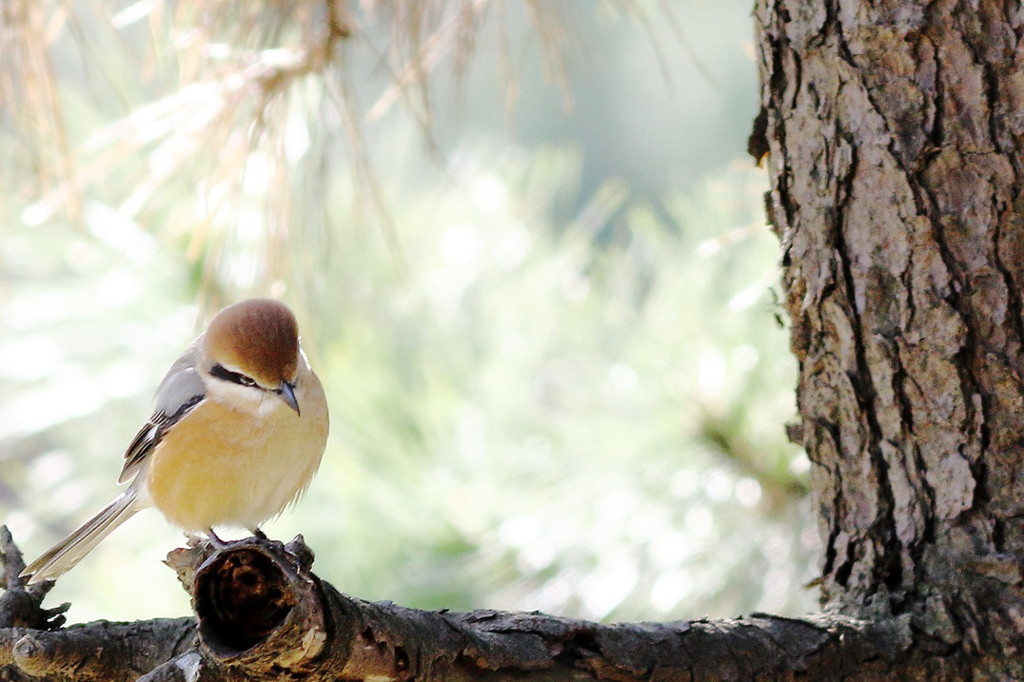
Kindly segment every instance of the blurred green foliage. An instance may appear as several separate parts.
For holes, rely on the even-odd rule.
[[[479,41],[472,68],[431,71],[425,89],[398,90],[406,106],[380,107],[400,74],[383,55],[395,46],[388,13],[357,17],[361,30],[336,63],[290,82],[282,95],[232,108],[223,122],[203,128],[216,90],[188,91],[196,64],[227,44],[255,51],[300,32],[282,7],[237,23],[228,37],[204,25],[205,53],[180,48],[191,14],[124,16],[141,6],[68,5],[78,37],[66,25],[42,50],[53,60],[67,146],[90,176],[80,186],[39,172],[49,152],[8,119],[4,170],[24,188],[1,205],[0,286],[0,513],[29,555],[37,554],[114,494],[121,450],[148,413],[148,393],[213,307],[248,294],[283,296],[298,312],[308,352],[329,393],[333,433],[323,467],[305,499],[265,529],[277,538],[301,532],[317,553],[318,574],[353,595],[423,607],[534,609],[598,619],[669,619],[765,610],[792,613],[814,608],[814,594],[799,587],[814,577],[817,542],[806,498],[805,456],[785,439],[783,424],[792,417],[795,370],[769,289],[776,280],[777,241],[762,224],[766,176],[741,155],[756,98],[745,9],[694,0],[667,19],[657,5],[627,13],[611,2],[570,16],[563,89],[546,81],[534,24],[514,12],[478,27],[483,37],[496,21],[511,49]],[[160,560],[182,537],[151,511],[130,522],[57,584],[56,599],[73,601],[72,619],[162,617],[187,611],[186,599]],[[260,130],[237,128],[256,109]],[[515,86],[495,84],[501,70],[514,72]],[[516,92],[513,115],[501,110],[510,91]]]

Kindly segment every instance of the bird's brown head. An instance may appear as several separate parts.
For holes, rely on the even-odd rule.
[[[210,361],[241,373],[265,387],[277,387],[283,382],[294,381],[297,369],[299,346],[297,321],[291,310],[282,303],[269,299],[248,299],[224,308],[211,320],[203,341],[205,354]]]

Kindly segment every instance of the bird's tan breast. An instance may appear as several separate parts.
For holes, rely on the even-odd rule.
[[[306,488],[319,465],[327,435],[326,411],[321,391],[313,401],[307,400],[301,417],[283,404],[262,414],[253,414],[209,399],[205,400],[166,433],[152,454],[146,477],[146,485],[154,504],[170,521],[186,530],[199,531],[226,525],[253,528],[279,513]]]

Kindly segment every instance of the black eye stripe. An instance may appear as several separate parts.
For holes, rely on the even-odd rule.
[[[257,383],[252,379],[240,373],[229,370],[219,364],[215,364],[210,371],[211,375],[217,378],[244,386],[253,387],[258,387]]]

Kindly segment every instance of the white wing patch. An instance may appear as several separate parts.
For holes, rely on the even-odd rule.
[[[172,366],[157,388],[153,415],[139,431],[125,452],[123,469],[118,479],[118,483],[123,483],[133,478],[139,471],[148,454],[160,441],[164,433],[197,405],[206,396],[206,388],[195,366],[195,360],[198,355],[200,336]]]

